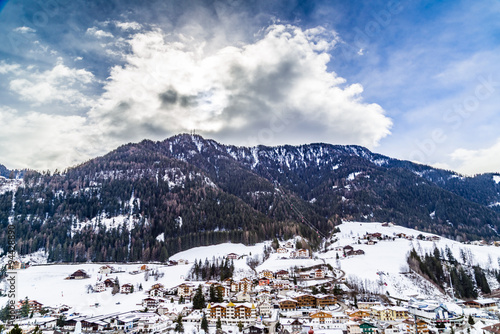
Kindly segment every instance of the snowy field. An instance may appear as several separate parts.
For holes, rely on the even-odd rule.
[[[198,247],[187,250],[176,254],[170,257],[171,260],[188,259],[191,263],[196,259],[200,259],[204,260],[206,257],[210,260],[214,257],[216,258],[225,256],[230,253],[235,253],[239,255],[247,255],[251,256],[257,254],[262,254],[265,243],[259,243],[255,245],[251,246],[247,246],[243,244],[224,243],[222,244],[202,247]]]
[[[405,276],[399,273],[407,268],[406,257],[413,247],[421,254],[433,251],[435,247],[444,251],[447,246],[451,249],[455,258],[460,259],[460,248],[466,252],[469,249],[475,263],[484,268],[499,268],[500,247],[490,246],[466,245],[441,237],[439,241],[411,240],[397,238],[393,241],[380,241],[374,245],[363,244],[364,240],[361,240],[362,244],[358,244],[357,240],[365,234],[378,232],[383,235],[392,236],[402,233],[416,237],[420,234],[424,236],[433,236],[430,234],[399,226],[384,227],[381,223],[370,223],[346,222],[339,226],[341,232],[336,235],[340,239],[332,246],[341,246],[350,245],[355,249],[362,249],[366,254],[339,260],[341,268],[345,272],[347,278],[356,277],[361,280],[366,280],[376,283],[383,282],[382,292],[388,291],[393,296],[406,297],[416,294],[427,294],[431,298],[433,294],[440,295],[438,289],[432,289],[429,285],[418,287]],[[336,251],[332,250],[326,253],[319,253],[316,255],[336,268]],[[493,280],[489,282],[493,288],[498,288],[498,283]],[[343,252],[338,252],[341,258]],[[427,292],[422,290],[430,290]]]
[[[117,294],[113,296],[110,288],[100,293],[87,293],[87,284],[95,285],[98,279],[114,278],[118,277],[120,284],[132,283],[135,289],[137,284],[142,284],[144,290],[149,289],[154,283],[161,283],[168,288],[181,284],[190,268],[190,265],[182,265],[169,267],[156,265],[147,265],[153,269],[157,269],[165,275],[156,282],[151,276],[146,283],[144,273],[133,275],[129,274],[130,271],[139,270],[140,264],[129,265],[115,264],[113,268],[123,270],[125,273],[114,273],[107,276],[97,273],[102,264],[80,264],[78,265],[50,265],[36,266],[23,270],[18,270],[18,299],[28,298],[36,300],[47,306],[53,306],[66,305],[74,307],[73,312],[89,315],[96,315],[133,310],[142,309],[141,302],[146,296],[143,291],[136,291],[130,294]],[[64,278],[81,268],[86,271],[90,278],[78,280],[66,280]],[[5,305],[8,297],[0,297],[0,305]]]
[[[400,272],[407,270],[406,256],[413,247],[420,253],[430,252],[436,247],[444,250],[447,245],[456,258],[460,259],[460,248],[468,252],[475,262],[484,268],[499,268],[500,247],[468,245],[442,238],[438,241],[433,241],[398,239],[394,241],[380,241],[375,245],[358,244],[358,239],[366,233],[378,232],[383,235],[394,236],[399,233],[416,236],[420,234],[426,236],[430,234],[398,226],[384,227],[379,223],[346,222],[339,226],[341,232],[336,234],[338,241],[330,246],[327,252],[314,253],[312,259],[288,259],[277,253],[272,254],[268,260],[258,266],[255,271],[251,270],[246,263],[248,257],[262,257],[264,246],[270,242],[250,246],[228,243],[211,246],[194,248],[174,255],[171,260],[189,260],[189,265],[166,266],[157,264],[148,264],[148,267],[164,274],[157,282],[151,277],[146,282],[144,273],[133,275],[128,273],[139,269],[140,264],[114,264],[114,268],[125,272],[108,275],[112,278],[118,277],[120,284],[130,283],[137,287],[140,283],[145,291],[156,283],[161,283],[167,288],[174,287],[184,282],[194,261],[223,257],[230,253],[236,253],[243,258],[234,261],[235,269],[235,279],[251,276],[264,269],[275,271],[282,269],[289,270],[294,267],[308,267],[319,264],[329,264],[335,268],[340,266],[348,280],[360,282],[383,293],[389,292],[391,296],[406,298],[412,295],[419,295],[423,297],[443,297],[441,293],[430,284],[420,280],[416,282]],[[40,265],[31,267],[25,270],[19,270],[18,299],[30,298],[51,306],[66,305],[74,307],[73,311],[89,315],[96,315],[114,312],[142,309],[141,302],[146,295],[142,292],[137,291],[129,295],[119,294],[112,296],[110,287],[103,293],[87,293],[87,285],[95,285],[98,280],[104,280],[108,277],[97,273],[102,264],[81,264],[77,265]],[[365,254],[344,258],[342,252],[336,252],[334,247],[351,245],[356,249],[364,250]],[[63,279],[79,269],[85,270],[91,277],[83,280],[67,280]],[[497,282],[492,279],[489,284],[493,289],[499,287]],[[7,301],[6,297],[0,297],[0,305],[4,305]],[[196,285],[202,282],[190,282]],[[341,259],[337,261],[337,253]],[[179,307],[172,304],[172,308]]]

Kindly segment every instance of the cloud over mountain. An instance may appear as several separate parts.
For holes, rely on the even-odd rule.
[[[115,136],[132,135],[133,141],[152,136],[157,139],[167,135],[193,129],[233,143],[253,145],[257,144],[298,143],[313,141],[359,144],[370,147],[376,146],[379,140],[389,134],[391,122],[379,105],[366,103],[361,98],[362,86],[358,84],[346,84],[345,80],[326,68],[331,59],[327,52],[336,45],[336,34],[321,28],[303,30],[295,26],[275,24],[262,31],[260,36],[252,43],[240,46],[227,46],[213,51],[202,41],[180,34],[175,36],[169,35],[158,29],[138,33],[129,38],[131,52],[125,56],[126,63],[112,68],[109,79],[104,88],[105,92],[89,114],[90,118]]]

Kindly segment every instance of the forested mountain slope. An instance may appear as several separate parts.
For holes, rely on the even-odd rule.
[[[249,148],[224,145],[198,136],[178,135],[160,142],[145,141],[120,147],[106,155],[56,174],[23,171],[22,179],[8,179],[9,170],[0,168],[0,223],[5,227],[11,219],[16,226],[17,250],[24,254],[45,248],[51,261],[133,261],[164,260],[174,253],[196,246],[232,241],[248,244],[276,237],[288,238],[300,234],[309,239],[313,247],[319,244],[321,234],[328,235],[341,220],[388,221],[461,240],[482,238],[495,239],[500,225],[500,213],[494,210],[500,200],[499,176],[488,174],[467,178],[450,172],[374,154],[364,147],[315,144],[298,146],[260,147]],[[6,250],[7,236],[4,228],[0,237],[1,247]]]

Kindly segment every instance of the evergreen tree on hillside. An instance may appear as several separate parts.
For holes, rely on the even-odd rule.
[[[7,333],[10,334],[23,334],[23,332],[21,328],[20,328],[18,324],[15,324],[13,328]]]
[[[217,302],[219,302],[219,303],[224,301],[222,290],[223,289],[217,288],[216,287]]]
[[[480,289],[483,294],[487,294],[491,293],[491,291],[489,285],[485,276],[484,272],[481,267],[477,266],[474,266],[474,275],[476,282],[477,285]]]
[[[20,311],[20,316],[24,318],[29,316],[30,309],[28,297],[26,297],[22,304]]]
[[[204,333],[208,333],[208,321],[204,312],[203,315],[201,322],[201,329],[202,329],[206,332]]]
[[[180,333],[184,333],[184,327],[182,321],[182,316],[179,314],[176,321],[175,327],[175,331]]]
[[[10,317],[10,313],[9,304],[7,301],[7,303],[0,311],[0,320],[4,322],[6,322]]]
[[[209,300],[211,303],[219,301],[217,299],[217,297],[216,288],[215,288],[213,284],[211,284],[209,290]]]
[[[201,283],[197,288],[193,298],[193,309],[203,309],[205,306],[205,298],[203,293]]]
[[[456,263],[456,259],[455,259],[451,250],[449,246],[447,245],[446,244],[445,251],[447,259],[451,264],[455,264]]]
[[[119,282],[118,277],[116,277],[114,282],[112,290],[112,294],[114,295],[120,292],[120,286]]]

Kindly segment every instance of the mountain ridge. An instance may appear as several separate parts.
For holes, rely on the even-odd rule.
[[[11,218],[17,226],[19,251],[24,254],[45,248],[51,261],[113,261],[164,260],[170,255],[191,247],[230,241],[249,244],[274,238],[287,238],[299,234],[309,239],[311,248],[321,245],[321,236],[330,234],[342,220],[387,221],[460,240],[494,239],[500,227],[500,213],[488,204],[500,201],[500,186],[490,174],[467,178],[455,173],[392,158],[372,152],[364,147],[318,143],[296,146],[292,145],[244,147],[225,145],[194,135],[181,134],[157,142],[149,140],[123,145],[103,156],[93,159],[60,173],[52,174],[26,171],[21,185],[11,190],[0,191],[0,222],[4,227]],[[5,245],[7,236],[4,232],[0,237],[0,243]],[[164,241],[156,238],[163,233]]]

